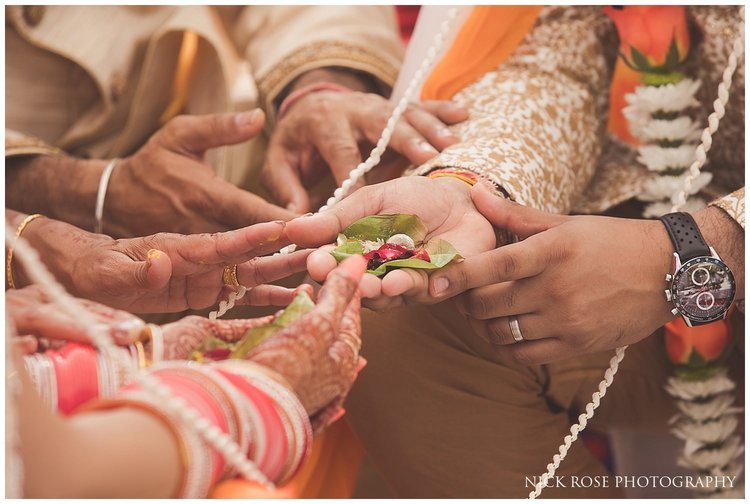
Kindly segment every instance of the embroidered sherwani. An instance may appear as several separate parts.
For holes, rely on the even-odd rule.
[[[392,6],[263,6],[241,7],[170,6],[11,6],[6,7],[6,156],[56,152],[57,148],[79,157],[106,158],[128,155],[138,148],[169,116],[177,112],[197,114],[244,110],[260,105],[266,112],[270,128],[275,120],[274,102],[285,87],[304,72],[317,68],[335,66],[368,73],[385,91],[395,79],[402,52]],[[236,184],[249,188],[256,187],[255,175],[263,159],[265,138],[234,147],[215,150],[212,160],[218,173]],[[188,52],[189,81],[175,110],[176,77],[186,62],[186,32],[197,34],[197,47]]]
[[[370,362],[355,384],[347,406],[348,418],[381,476],[399,497],[438,497],[519,498],[527,496],[535,480],[545,470],[577,415],[581,413],[602,379],[613,352],[603,352],[540,366],[511,365],[499,361],[491,345],[478,338],[450,301],[430,307],[415,307],[383,314],[363,313],[363,354]],[[470,108],[470,119],[454,128],[463,140],[415,171],[423,174],[440,167],[459,167],[487,174],[518,202],[553,212],[602,212],[638,194],[647,173],[636,161],[634,150],[611,139],[606,132],[609,84],[618,46],[615,28],[599,7],[545,7],[534,28],[502,67],[487,73],[454,97]],[[665,356],[661,337],[650,337],[629,348],[616,377],[588,429],[638,429],[666,431],[675,406],[663,387],[672,371]],[[707,197],[744,226],[744,63],[742,59],[735,75],[730,101],[709,155],[707,168],[715,175]],[[691,27],[697,38],[686,74],[703,82],[698,96],[702,107],[693,113],[704,125],[739,24],[738,7],[690,7],[688,12]],[[621,497],[624,490],[613,483],[589,488],[571,486],[571,476],[608,476],[609,470],[579,442],[573,447],[557,472],[561,483],[545,490],[542,497]],[[742,405],[744,378],[741,352],[735,352],[728,364],[738,388],[738,405]],[[742,316],[731,318],[738,338],[743,338]],[[668,464],[676,459],[677,452],[658,454]]]

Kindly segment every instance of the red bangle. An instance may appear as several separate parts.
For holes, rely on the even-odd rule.
[[[292,92],[282,101],[277,114],[277,120],[281,119],[292,105],[308,94],[321,91],[344,92],[353,92],[350,88],[337,84],[329,82],[318,82],[303,87]]]
[[[51,350],[45,353],[50,359],[55,370],[58,397],[57,402],[59,412],[66,415],[73,411],[79,406],[99,396],[99,383],[97,365],[97,354],[95,349],[91,346],[74,343],[68,343],[57,351]]]
[[[248,399],[250,406],[256,409],[262,421],[265,432],[265,440],[256,438],[256,447],[259,452],[255,454],[255,460],[260,470],[272,481],[277,481],[281,476],[289,454],[289,448],[286,433],[280,416],[271,398],[253,386],[245,379],[233,373],[217,368],[216,371],[223,375],[229,381]]]

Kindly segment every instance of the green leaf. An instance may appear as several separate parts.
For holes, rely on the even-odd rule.
[[[311,311],[315,306],[306,292],[300,292],[290,304],[272,322],[250,329],[246,333],[236,344],[229,358],[243,359],[256,347],[281,329],[289,326]]]
[[[375,240],[379,239],[386,240],[395,234],[405,234],[409,236],[417,243],[423,241],[428,231],[419,217],[411,214],[391,214],[389,215],[379,215],[367,217],[359,220],[352,224],[342,232],[348,239],[367,240]]]
[[[349,241],[338,247],[330,252],[338,262],[340,262],[349,257],[353,255],[363,255],[364,252],[363,247],[360,241],[355,240],[353,241]]]
[[[643,72],[647,72],[652,68],[647,58],[639,51],[633,46],[631,46],[631,56],[633,63],[637,70]]]
[[[662,70],[666,72],[670,72],[679,66],[680,63],[679,58],[679,52],[677,47],[675,38],[673,37],[671,42],[665,62],[662,66]]]

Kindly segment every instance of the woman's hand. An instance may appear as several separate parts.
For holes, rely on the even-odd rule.
[[[295,243],[302,246],[313,247],[335,241],[337,235],[349,225],[359,219],[370,215],[404,213],[418,215],[428,229],[428,239],[437,236],[451,243],[463,257],[470,257],[496,247],[496,237],[492,225],[476,209],[470,198],[470,186],[463,182],[449,178],[430,179],[425,177],[409,176],[359,189],[330,210],[313,216],[295,219],[287,224],[287,236]],[[392,270],[381,278],[366,274],[361,287],[363,297],[371,300],[365,304],[368,308],[383,310],[402,306],[410,302],[431,303],[437,302],[428,292],[428,274],[423,271],[407,269]],[[334,247],[325,247],[312,253],[308,260],[308,271],[315,281],[322,281],[337,264],[329,252]]]
[[[250,290],[237,304],[286,305],[292,298],[292,290],[277,286],[264,284],[304,270],[308,250],[274,257],[257,257],[277,250],[289,243],[284,236],[284,224],[280,222],[264,223],[233,231],[215,234],[183,235],[163,233],[141,238],[114,240],[106,236],[89,233],[64,223],[48,219],[37,219],[28,226],[23,235],[39,252],[46,265],[71,294],[131,312],[161,313],[204,308],[215,304],[227,290],[222,279],[225,265],[239,264],[237,274],[239,282]],[[14,272],[18,285],[28,284],[23,271],[15,265]]]
[[[55,302],[47,296],[43,289],[37,285],[6,291],[6,306],[7,314],[15,329],[14,344],[25,355],[40,350],[44,347],[53,346],[69,341],[84,343],[91,343],[87,331],[93,328],[87,326],[82,318],[72,317]],[[126,345],[135,341],[146,327],[145,322],[132,314],[90,301],[76,298],[81,310],[94,319],[98,325],[95,329],[104,328],[118,345]]]
[[[674,317],[665,296],[665,274],[670,271],[673,249],[663,224],[659,221],[626,219],[595,216],[568,216],[549,214],[522,206],[495,196],[485,187],[478,185],[471,193],[477,209],[496,226],[514,232],[521,241],[467,259],[434,274],[430,280],[430,291],[439,301],[468,290],[458,298],[459,309],[468,316],[476,332],[485,340],[495,345],[499,354],[522,364],[543,363],[634,343],[648,336]],[[510,332],[510,317],[516,317],[524,340],[517,343]]]
[[[251,351],[247,358],[276,371],[287,380],[311,416],[324,410],[325,421],[331,420],[333,411],[338,411],[362,364],[359,357],[361,325],[360,320],[360,301],[358,293],[358,285],[366,267],[366,261],[357,255],[341,263],[329,276],[319,294],[315,308],[292,324],[276,333]]]
[[[330,171],[338,186],[349,176],[349,172],[362,161],[361,151],[369,153],[379,139],[394,107],[387,100],[377,94],[358,92],[321,92],[307,94],[294,103],[279,121],[272,134],[263,173],[265,184],[279,203],[296,212],[307,212],[313,208],[306,188],[314,185]],[[466,120],[469,114],[466,109],[449,101],[427,101],[419,105],[410,106],[397,124],[389,144],[391,152],[373,172],[383,180],[399,176],[409,163],[422,164],[437,155],[439,151],[460,141],[446,126]]]

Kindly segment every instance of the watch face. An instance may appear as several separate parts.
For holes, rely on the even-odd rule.
[[[734,299],[735,291],[735,281],[732,273],[729,269],[721,260],[711,257],[697,257],[683,264],[675,274],[672,284],[672,295],[676,308],[684,315],[693,321],[700,322],[708,322],[722,318]]]

